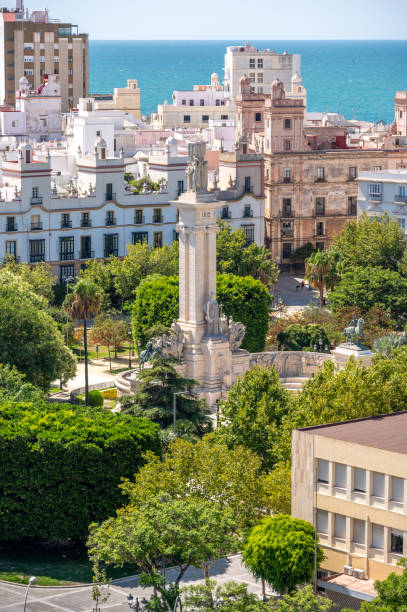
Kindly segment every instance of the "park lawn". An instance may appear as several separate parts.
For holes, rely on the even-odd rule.
[[[12,582],[20,584],[28,584],[31,575],[26,575],[21,573],[9,572],[0,572],[0,581]],[[60,580],[46,576],[36,576],[35,586],[68,586],[76,583],[70,581]]]
[[[106,347],[99,346],[99,350],[96,352],[96,346],[89,343],[88,346],[88,357],[90,360],[99,359],[105,359],[109,357],[108,352]],[[72,350],[77,357],[83,360],[84,358],[84,351],[83,346],[76,343],[74,343],[70,346]],[[129,347],[125,345],[123,347],[119,348],[117,352],[119,356],[128,355],[129,351]],[[112,349],[111,354],[111,358],[114,359],[114,352]]]

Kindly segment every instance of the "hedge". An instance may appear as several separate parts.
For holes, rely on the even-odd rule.
[[[82,541],[87,537],[89,523],[102,521],[113,514],[123,503],[123,496],[119,486],[122,477],[131,477],[144,463],[143,455],[147,451],[160,452],[158,427],[149,420],[107,412],[100,408],[89,408],[54,404],[37,406],[31,403],[16,404],[10,402],[0,404],[0,541],[17,541],[28,537],[59,541],[67,540]]]
[[[282,351],[314,351],[316,346],[318,350],[329,348],[330,342],[324,327],[318,324],[293,324],[288,326],[285,330],[279,333],[277,337],[279,348]]]
[[[89,406],[94,407],[98,407],[103,406],[104,402],[104,399],[102,394],[97,390],[92,390],[94,391],[89,391],[88,396],[88,400]]]
[[[217,274],[217,300],[223,307],[225,313],[228,317],[233,316],[234,320],[246,324],[246,334],[241,347],[251,352],[260,352],[264,350],[269,318],[269,309],[272,299],[268,291],[261,282],[250,277],[242,277],[231,274]],[[178,276],[168,277],[154,275],[146,278],[140,283],[136,293],[136,298],[132,311],[132,320],[134,336],[140,347],[144,348],[149,338],[147,331],[154,326],[159,324],[169,327],[174,319],[178,319],[178,308],[179,295]]]

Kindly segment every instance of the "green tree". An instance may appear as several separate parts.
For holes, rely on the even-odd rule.
[[[26,381],[25,375],[20,373],[15,367],[7,365],[0,364],[0,401],[31,402],[43,402],[46,398],[45,394],[38,388]]]
[[[364,213],[357,221],[350,221],[346,223],[344,229],[335,241],[333,247],[346,268],[363,267],[373,268],[380,267],[397,270],[399,263],[402,259],[406,249],[404,233],[396,220],[391,218],[386,214],[380,217],[371,218]]]
[[[246,583],[229,582],[218,586],[214,580],[206,580],[205,583],[186,587],[181,590],[183,607],[186,612],[208,612],[215,610],[222,612],[266,612],[271,610],[271,604],[260,601],[254,594],[248,592]]]
[[[387,311],[393,318],[405,318],[407,314],[407,279],[401,277],[399,273],[393,270],[376,267],[356,267],[345,272],[340,282],[330,294],[330,304],[334,311],[344,308],[357,307],[362,314],[374,307]]]
[[[146,368],[138,372],[138,384],[136,393],[131,396],[125,396],[121,398],[121,411],[135,416],[148,418],[159,425],[165,434],[171,433],[173,425],[173,403],[174,393],[178,394],[176,398],[176,426],[178,434],[194,440],[211,431],[212,423],[209,415],[209,409],[205,400],[200,399],[194,391],[197,382],[184,377],[177,373],[172,361],[167,359],[154,359],[150,368]]]
[[[44,297],[49,304],[53,299],[53,287],[55,283],[55,279],[53,275],[49,264],[43,263],[39,263],[34,266],[31,266],[27,263],[17,263],[14,258],[8,258],[2,268],[2,270],[10,271],[13,275],[17,276],[27,283],[35,294]]]
[[[273,514],[290,514],[291,510],[291,467],[289,462],[280,461],[274,465],[273,469],[267,476],[265,480],[265,498],[266,496],[265,506],[272,509]]]
[[[314,253],[317,251],[317,250],[310,241],[299,247],[292,252],[291,259],[292,262],[303,262],[307,259]]]
[[[192,565],[199,567],[208,575],[209,567],[214,560],[236,550],[238,541],[235,535],[235,524],[231,510],[222,508],[219,503],[212,499],[178,498],[168,495],[152,497],[145,495],[141,505],[136,506],[131,503],[100,525],[91,524],[88,542],[89,553],[92,560],[98,564],[102,562],[120,567],[126,562],[137,564],[145,575],[143,579],[144,585],[153,585],[159,592],[164,603],[174,605],[177,591],[173,589],[168,591],[164,582],[155,580],[162,566],[177,566],[178,572],[174,582],[177,588],[185,572]]]
[[[89,408],[78,406],[38,403],[21,403],[1,402],[0,407],[0,488],[1,492],[0,523],[2,541],[18,541],[29,538],[63,541],[70,540],[83,542],[87,535],[90,522],[106,520],[124,501],[119,486],[123,477],[130,477],[145,463],[144,454],[148,451],[160,454],[161,450],[157,426],[146,419],[136,419],[126,415],[114,414],[101,408]]]
[[[69,379],[75,374],[76,366],[76,361],[70,350],[65,347],[64,339],[55,322],[46,311],[47,303],[44,298],[32,292],[30,285],[7,270],[3,270],[0,275],[0,363],[16,367],[20,372],[26,376],[27,381],[46,391],[52,381],[58,378]]]
[[[89,404],[88,403],[89,383],[88,378],[88,360],[87,337],[87,321],[95,316],[99,312],[103,298],[103,292],[94,282],[84,279],[80,279],[74,288],[72,293],[68,295],[64,303],[67,311],[72,319],[78,321],[83,321],[84,354],[85,360],[85,405]]]
[[[320,307],[324,307],[324,294],[325,290],[331,290],[339,281],[339,276],[338,259],[336,253],[332,251],[317,251],[310,256],[306,261],[305,279],[312,283],[315,288],[319,290],[320,298]]]
[[[242,375],[231,389],[226,400],[221,404],[221,417],[220,424],[215,435],[230,448],[238,446],[243,446],[255,453],[261,458],[263,468],[271,471],[276,461],[275,445],[279,437],[279,431],[283,417],[289,411],[291,400],[289,393],[282,386],[277,371],[273,368],[255,367]]]
[[[332,609],[332,601],[329,599],[320,595],[315,595],[312,586],[308,585],[292,594],[286,595],[281,599],[277,600],[271,604],[271,610],[278,612],[327,612]]]
[[[256,526],[252,529],[245,542],[243,552],[244,563],[251,570],[255,577],[264,580],[280,593],[292,593],[296,586],[310,581],[313,573],[315,560],[315,529],[310,523],[287,515],[278,515],[271,517],[266,517]],[[317,563],[322,562],[323,556],[322,549],[317,545]]]
[[[279,345],[279,350],[286,351],[303,351],[326,350],[329,348],[330,344],[329,339],[324,329],[321,325],[313,324],[292,324],[285,329],[285,331],[279,333],[277,337]]]
[[[108,311],[97,316],[94,321],[91,333],[91,338],[94,344],[104,346],[108,349],[109,363],[109,369],[112,370],[111,357],[112,348],[117,359],[117,351],[128,338],[129,325],[124,319],[118,319],[114,313]]]

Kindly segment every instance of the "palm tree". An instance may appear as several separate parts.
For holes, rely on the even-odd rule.
[[[320,298],[320,306],[323,307],[324,303],[324,289],[331,290],[340,280],[340,270],[341,266],[336,253],[328,250],[329,251],[318,251],[312,254],[306,261],[306,266],[305,279],[309,281],[313,286],[319,290]]]
[[[89,382],[88,381],[88,360],[87,337],[87,321],[95,316],[99,312],[103,298],[103,292],[96,284],[89,280],[85,279],[80,279],[74,288],[72,293],[68,295],[65,300],[64,305],[68,313],[73,320],[79,320],[83,321],[84,350],[85,358],[85,404],[88,405]]]

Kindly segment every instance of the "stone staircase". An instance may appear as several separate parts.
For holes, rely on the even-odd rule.
[[[302,389],[303,385],[308,379],[307,377],[280,377],[281,383],[284,388],[294,393],[299,393]]]

